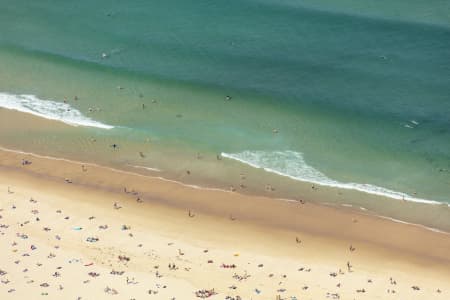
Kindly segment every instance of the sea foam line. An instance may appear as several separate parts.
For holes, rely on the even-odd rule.
[[[413,197],[407,194],[391,190],[381,187],[369,184],[351,183],[344,183],[332,179],[306,163],[302,153],[293,151],[245,151],[238,153],[221,153],[221,156],[230,159],[235,160],[255,168],[262,169],[268,172],[273,173],[296,180],[301,181],[308,182],[319,185],[359,191],[365,193],[388,197],[399,200],[406,200],[416,202],[431,204],[441,205],[441,202]]]
[[[420,228],[434,232],[450,236],[450,232],[448,232],[438,229],[420,224],[416,223],[413,223],[394,218],[377,214],[373,214],[373,212],[370,212],[367,208],[359,206],[358,209],[362,211],[360,213],[366,216],[373,217],[375,217],[387,220],[397,223],[399,223]],[[327,202],[322,204],[333,207],[340,206],[351,208],[355,208],[355,206],[351,204],[342,204],[340,205],[336,203],[331,203]]]
[[[6,93],[0,93],[0,107],[31,114],[44,118],[59,121],[74,126],[80,126],[95,127],[105,129],[111,129],[115,127],[91,119],[85,116],[78,110],[65,103],[40,99],[33,95],[17,95]]]

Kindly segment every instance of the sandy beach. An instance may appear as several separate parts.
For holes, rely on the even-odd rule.
[[[0,151],[0,243],[3,254],[0,261],[0,294],[3,299],[196,299],[204,297],[214,299],[448,299],[450,294],[450,235],[411,225],[394,222],[348,209],[285,201],[215,190],[203,190],[176,183],[97,166],[6,151]]]

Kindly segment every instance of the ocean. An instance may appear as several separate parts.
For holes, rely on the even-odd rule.
[[[432,204],[450,204],[450,1],[414,1],[248,0],[213,1],[168,0],[162,1],[50,1],[0,0],[0,108],[24,112],[42,118],[56,120],[68,125],[66,130],[51,128],[18,129],[13,132],[0,129],[0,146],[59,157],[96,162],[196,184],[280,197],[363,207],[385,216],[432,225],[448,223],[448,205],[419,212],[414,205],[405,216],[400,199]],[[317,195],[317,189],[327,191]]]

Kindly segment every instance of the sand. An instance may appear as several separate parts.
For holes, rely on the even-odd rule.
[[[450,299],[450,235],[413,225],[390,221],[356,210],[280,200],[216,190],[205,190],[176,183],[87,164],[39,157],[0,150],[0,248],[3,254],[0,259],[0,299],[197,299],[203,295],[215,299],[312,299]],[[30,161],[29,165],[22,165],[23,158]]]

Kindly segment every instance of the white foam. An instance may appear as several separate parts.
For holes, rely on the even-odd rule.
[[[436,204],[442,204],[440,202],[424,199],[416,198],[406,194],[370,184],[352,183],[353,182],[345,183],[334,180],[328,177],[305,162],[302,153],[291,151],[243,151],[245,152],[231,154],[229,153],[221,153],[221,156],[238,161],[256,168],[260,168],[266,171],[297,180],[308,182],[319,185],[355,190],[367,193],[391,198],[401,200],[406,200],[425,203]]]
[[[157,168],[148,167],[135,165],[130,165],[129,163],[129,166],[140,169],[143,169],[154,172],[161,172],[161,170]]]
[[[91,119],[85,116],[79,111],[66,103],[40,99],[33,95],[16,95],[5,93],[0,93],[0,107],[4,108],[32,114],[47,119],[59,121],[74,126],[82,126],[95,127],[105,129],[111,129],[115,127]]]

